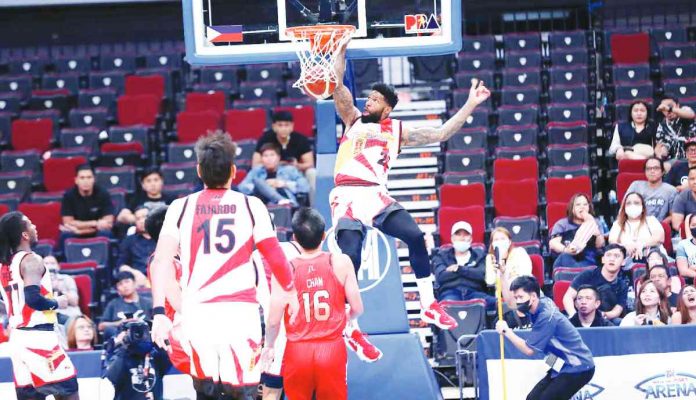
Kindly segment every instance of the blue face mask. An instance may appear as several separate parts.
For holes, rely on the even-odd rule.
[[[469,241],[453,241],[452,244],[454,249],[458,252],[465,252],[469,250],[471,246],[471,242]]]

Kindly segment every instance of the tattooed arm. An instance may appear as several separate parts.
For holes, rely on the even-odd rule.
[[[338,52],[336,57],[335,70],[337,80],[337,84],[333,96],[336,110],[341,119],[347,128],[361,114],[357,107],[355,107],[352,95],[348,89],[343,83],[344,74],[346,65],[345,54],[347,43]]]
[[[490,95],[489,90],[484,86],[482,82],[472,78],[472,83],[468,99],[465,105],[453,116],[440,127],[425,127],[410,129],[404,128],[402,134],[402,145],[408,146],[429,144],[431,143],[447,141],[452,136],[462,127],[466,120],[477,106],[485,101]]]

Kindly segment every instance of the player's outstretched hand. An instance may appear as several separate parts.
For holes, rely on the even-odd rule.
[[[274,349],[271,347],[264,347],[261,354],[260,363],[261,372],[267,372],[270,368],[274,360]]]
[[[491,94],[489,90],[485,87],[484,82],[472,77],[471,82],[471,86],[467,102],[477,106],[484,102],[489,98]]]
[[[505,334],[508,329],[509,331],[509,327],[505,320],[498,320],[496,324],[496,331],[500,334]]]
[[[171,351],[171,345],[169,341],[169,335],[172,328],[172,322],[167,316],[160,314],[154,316],[152,325],[151,334],[152,339],[155,344],[161,348],[167,351]]]

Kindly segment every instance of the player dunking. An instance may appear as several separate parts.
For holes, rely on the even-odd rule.
[[[36,228],[30,220],[20,212],[11,212],[0,217],[0,280],[2,284],[2,299],[7,310],[11,332],[9,341],[16,393],[18,400],[43,399],[51,394],[58,400],[79,398],[75,367],[59,344],[58,337],[53,328],[57,320],[55,309],[66,306],[68,299],[64,296],[59,296],[54,299],[51,280],[43,264],[42,258],[31,251],[31,246],[38,241]]]
[[[321,251],[321,244],[324,238],[325,222],[316,210],[305,208],[297,211],[293,217],[292,226],[295,239],[301,247],[301,255],[291,261],[294,272],[294,280],[301,306],[296,319],[291,323],[288,313],[284,314],[287,339],[282,370],[285,392],[290,400],[311,400],[314,393],[317,400],[347,400],[346,366],[347,362],[347,351],[342,337],[347,319],[345,305],[347,301],[350,306],[350,318],[357,318],[362,312],[363,308],[356,277],[349,257],[342,254],[333,254]],[[263,356],[264,367],[272,361],[275,343],[285,305],[280,298],[272,298]]]
[[[261,372],[258,365],[261,351],[261,321],[256,295],[256,272],[250,257],[255,246],[269,262],[272,271],[280,286],[273,296],[285,296],[294,314],[298,306],[290,267],[278,244],[268,210],[259,199],[229,190],[236,171],[234,163],[235,147],[228,134],[214,133],[198,139],[195,147],[198,173],[206,189],[174,201],[168,208],[151,267],[154,314],[152,333],[154,341],[161,347],[169,349],[168,336],[173,323],[164,315],[164,301],[169,292],[181,291],[181,331],[190,346],[191,372],[199,399],[217,398],[254,399]],[[176,282],[172,261],[179,250],[182,269],[180,282]]]
[[[388,172],[392,163],[400,153],[401,146],[422,145],[446,141],[459,130],[476,107],[490,97],[490,92],[480,81],[473,79],[467,102],[460,110],[440,127],[405,128],[399,120],[390,118],[390,114],[396,105],[398,100],[393,88],[382,83],[374,85],[362,112],[354,106],[352,94],[343,84],[345,68],[345,46],[338,53],[335,68],[338,84],[333,95],[337,112],[346,127],[339,145],[334,173],[335,188],[331,191],[329,198],[337,242],[342,251],[350,257],[357,271],[361,263],[361,254],[366,226],[371,226],[401,240],[408,246],[410,264],[414,270],[422,308],[421,319],[444,329],[450,329],[457,325],[455,320],[448,315],[435,300],[430,272],[430,263],[423,234],[409,213],[389,195],[386,186]],[[361,358],[371,361],[379,354],[355,331],[347,334],[352,339],[349,343]]]

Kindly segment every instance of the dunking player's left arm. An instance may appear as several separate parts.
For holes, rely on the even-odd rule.
[[[484,85],[482,81],[473,78],[468,99],[464,106],[440,127],[423,127],[410,129],[404,128],[402,134],[402,145],[406,146],[421,145],[446,141],[460,129],[477,106],[489,98],[490,92]]]
[[[26,305],[35,310],[40,311],[54,310],[58,308],[63,308],[67,306],[67,297],[63,295],[59,296],[55,299],[48,298],[41,294],[40,282],[45,273],[45,268],[41,259],[33,254],[28,254],[22,260],[20,266],[20,272],[24,282],[24,296]]]

